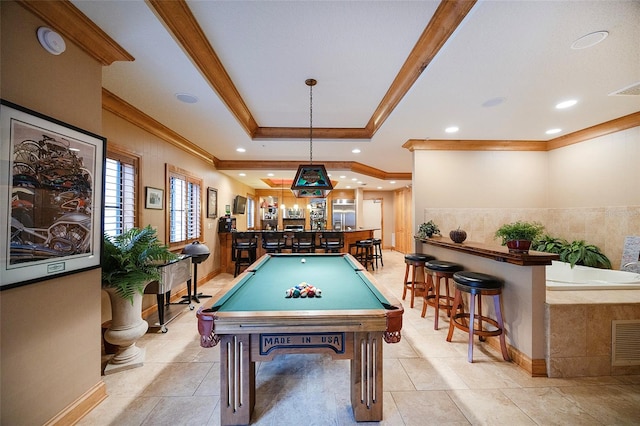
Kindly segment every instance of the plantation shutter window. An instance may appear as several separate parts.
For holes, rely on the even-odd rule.
[[[104,232],[113,236],[119,235],[137,225],[136,214],[137,162],[137,158],[116,152],[108,151],[105,163],[105,184],[104,217],[103,222]]]
[[[201,200],[202,194],[202,184],[201,179],[190,176],[171,166],[168,166],[169,203],[168,210],[169,222],[168,226],[169,242],[170,246],[175,246],[192,242],[201,239],[202,231],[202,204]]]

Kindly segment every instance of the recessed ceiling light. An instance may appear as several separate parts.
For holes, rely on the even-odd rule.
[[[590,33],[583,36],[574,41],[571,45],[571,49],[577,50],[591,47],[605,40],[608,35],[608,31],[595,31],[597,32]]]
[[[198,98],[196,96],[186,93],[176,93],[175,95],[178,100],[182,102],[191,104],[196,103],[198,102]]]
[[[545,133],[549,135],[554,134],[560,133],[563,130],[559,128],[554,128],[546,131]]]
[[[359,179],[355,178],[350,179],[353,181],[357,181]]]
[[[357,148],[356,148],[352,150],[352,153],[357,154],[361,152],[361,150]]]
[[[272,177],[275,175],[272,173],[268,173],[267,175],[268,177]]]
[[[241,147],[239,148],[237,148],[236,151],[240,153],[242,153],[246,152],[246,149]]]
[[[341,179],[345,179],[347,177],[344,175],[339,176]]]
[[[352,186],[348,185],[347,184],[346,189],[351,189],[351,187]]]
[[[246,176],[246,173],[239,173],[239,176],[244,177]]]
[[[454,133],[459,131],[459,128],[455,126],[449,126],[451,127],[447,127],[445,130],[446,133]]]
[[[397,182],[395,181],[390,181],[390,184],[394,184]]]
[[[563,109],[568,108],[577,104],[577,100],[572,99],[570,100],[562,101],[555,106],[557,110],[558,109]]]
[[[382,189],[382,186],[378,186],[377,189]]]

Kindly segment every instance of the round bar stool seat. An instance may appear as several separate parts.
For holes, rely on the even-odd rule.
[[[448,317],[450,317],[454,298],[449,288],[449,279],[453,279],[454,273],[461,271],[465,268],[461,265],[453,262],[437,260],[431,260],[426,263],[425,268],[425,273],[430,274],[432,278],[433,292],[424,292],[425,303],[423,305],[421,317],[425,317],[428,305],[435,308],[434,329],[438,330],[439,312],[439,308],[445,308]],[[445,294],[440,294],[441,280],[444,279]]]
[[[424,295],[428,288],[427,277],[424,273],[424,267],[427,261],[434,260],[434,256],[421,253],[411,253],[404,256],[406,265],[405,272],[403,294],[402,299],[405,300],[407,291],[411,291],[410,307],[413,308],[415,295]],[[418,282],[416,277],[417,275],[418,268],[422,268],[423,272],[423,281]],[[410,271],[412,275],[411,281],[409,281],[409,275]]]
[[[448,334],[446,340],[450,343],[455,327],[469,333],[468,362],[473,363],[473,336],[477,334],[482,342],[486,336],[499,336],[502,355],[505,361],[510,361],[505,340],[504,322],[502,315],[502,293],[503,283],[500,279],[490,275],[476,272],[460,271],[453,274],[456,289],[450,321]],[[496,319],[482,315],[482,296],[493,296]],[[462,299],[462,292],[469,294],[469,312],[465,314]],[[485,330],[482,323],[487,323],[493,326],[494,330]],[[477,298],[477,314],[476,311],[476,296]],[[473,324],[477,321],[477,327]]]
[[[355,242],[356,248],[356,254],[355,256],[360,263],[364,266],[365,270],[368,270],[368,266],[371,265],[371,269],[374,270],[373,255],[373,241],[370,239],[366,239],[364,240],[360,240]]]

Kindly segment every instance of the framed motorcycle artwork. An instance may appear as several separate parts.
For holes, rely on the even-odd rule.
[[[6,101],[0,100],[0,227],[0,290],[2,290],[100,267],[103,223],[103,178],[106,144],[106,139],[102,137]]]

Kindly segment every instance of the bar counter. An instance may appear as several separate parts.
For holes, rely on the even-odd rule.
[[[545,306],[546,298],[546,265],[550,265],[552,260],[558,259],[558,255],[554,254],[532,251],[527,254],[510,253],[506,247],[473,242],[455,243],[446,237],[435,237],[424,239],[416,238],[416,251],[434,256],[438,259],[459,263],[465,270],[486,273],[502,279],[504,283],[503,294],[504,318],[508,348],[513,361],[533,376],[547,376],[546,359]],[[485,303],[482,309],[494,316],[491,304]],[[461,333],[454,333],[454,339],[461,339]],[[497,344],[497,340],[490,343],[493,345]]]
[[[233,274],[235,267],[232,257],[232,232],[219,232],[218,234],[220,241],[220,263],[222,272]],[[350,245],[355,244],[356,241],[373,238],[374,229],[358,229],[356,230],[347,230],[341,231],[325,230],[325,232],[342,232],[344,235],[344,246],[341,252],[348,253]],[[258,233],[258,241],[257,258],[260,258],[265,252],[261,245],[260,232],[274,232],[265,230],[257,230],[255,231],[248,231]],[[324,231],[318,230],[314,231],[277,231],[289,234],[296,232],[315,232],[317,236]],[[318,245],[318,239],[316,236],[316,245]]]

